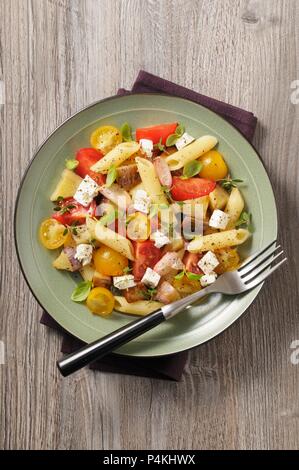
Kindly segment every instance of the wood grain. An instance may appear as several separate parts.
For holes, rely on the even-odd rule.
[[[299,106],[291,103],[291,82],[299,78],[299,2],[295,0],[70,0],[0,0],[0,79],[5,83],[5,104],[0,106],[1,177],[0,196],[2,230],[1,249],[1,297],[0,340],[5,341],[6,365],[0,365],[0,449],[165,449],[170,448],[191,449],[296,449],[299,444],[299,366],[292,365],[290,343],[299,337],[298,309],[299,221],[298,207],[299,191],[298,151],[299,145]],[[96,373],[86,370],[71,378],[62,380],[54,367],[60,346],[60,336],[39,325],[40,309],[28,290],[19,269],[13,244],[13,207],[19,183],[34,150],[52,130],[71,114],[93,101],[115,93],[119,86],[130,87],[140,68],[252,111],[259,117],[259,123],[254,143],[260,152],[273,184],[278,205],[280,240],[289,255],[289,263],[282,274],[268,283],[246,314],[225,333],[192,352],[191,360],[181,383]]]

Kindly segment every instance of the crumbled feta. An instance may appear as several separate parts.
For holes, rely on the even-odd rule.
[[[226,228],[230,218],[228,214],[218,209],[215,209],[213,212],[211,217],[209,221],[209,226],[218,229],[224,229]]]
[[[153,236],[151,236],[154,241],[154,243],[155,247],[160,248],[169,243],[170,243],[170,239],[163,233],[160,231],[158,230],[151,235]]]
[[[215,282],[217,278],[217,274],[213,272],[208,274],[203,275],[200,279],[200,282],[202,287],[206,287],[211,284]]]
[[[140,189],[136,191],[136,192],[133,205],[134,209],[143,213],[147,214],[149,213],[150,205],[150,199],[147,194],[143,189]]]
[[[134,280],[134,276],[132,275],[124,275],[122,276],[114,276],[113,279],[113,283],[115,287],[121,290],[136,286],[136,282]]]
[[[84,266],[90,264],[92,259],[92,255],[93,249],[92,245],[88,244],[82,244],[84,243],[80,244],[76,247],[76,251],[74,255],[74,258],[81,262],[82,266]]]
[[[160,280],[161,276],[152,269],[148,267],[142,279],[141,280],[142,283],[151,288],[155,288],[158,284]]]
[[[195,138],[190,135],[189,134],[185,132],[176,142],[175,145],[177,148],[179,150],[183,148],[195,140]]]
[[[152,157],[153,145],[153,141],[148,139],[140,139],[139,144],[140,142],[141,149],[145,152],[147,156],[151,158]]]
[[[203,274],[209,274],[214,271],[214,270],[219,264],[219,262],[216,256],[212,251],[208,251],[199,261],[198,263],[198,267],[205,273]]]
[[[88,206],[92,201],[94,197],[96,197],[98,193],[100,188],[94,180],[88,175],[86,175],[82,182],[80,184],[74,196],[74,199],[78,202],[84,206]]]

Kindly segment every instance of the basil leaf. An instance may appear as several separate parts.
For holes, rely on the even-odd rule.
[[[183,278],[185,274],[185,273],[186,272],[182,271],[180,272],[175,276],[174,277],[175,280],[179,280]]]
[[[240,217],[236,223],[236,227],[244,226],[251,232],[253,232],[252,218],[252,214],[245,211],[242,211]]]
[[[63,233],[63,237],[64,236],[68,234],[68,230],[66,227]]]
[[[129,124],[128,123],[124,123],[121,127],[121,132],[123,141],[128,142],[133,140],[132,137],[132,130]]]
[[[109,170],[107,176],[105,185],[106,187],[110,187],[113,184],[117,177],[117,170],[115,166],[116,165],[112,165]]]
[[[200,280],[200,278],[204,275],[200,274],[197,274],[190,272],[186,272],[186,275],[189,280]]]
[[[76,302],[81,302],[85,300],[88,296],[92,286],[92,282],[90,281],[84,281],[80,283],[79,283],[74,290],[71,296],[71,300],[72,300]]]
[[[53,202],[60,202],[64,200],[64,197],[62,196],[58,196],[56,200]]]
[[[67,169],[72,170],[77,169],[75,168],[79,165],[79,161],[75,159],[69,159],[65,160],[65,165]]]
[[[175,145],[176,141],[178,140],[178,136],[176,134],[173,134],[169,135],[166,141],[166,145],[167,147],[171,147],[171,146]]]
[[[179,123],[175,131],[175,133],[177,137],[181,137],[184,133],[185,132],[185,128],[183,124]]]
[[[184,166],[183,170],[183,174],[181,178],[185,179],[190,178],[196,175],[200,172],[202,168],[202,164],[196,160],[192,160],[194,161],[189,162]]]

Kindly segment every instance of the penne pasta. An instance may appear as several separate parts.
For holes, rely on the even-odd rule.
[[[114,309],[119,312],[133,315],[137,315],[144,316],[157,310],[163,305],[162,303],[155,301],[143,300],[137,301],[130,303],[124,297],[120,296],[115,296],[115,304]]]
[[[94,164],[91,168],[91,170],[100,173],[107,173],[110,167],[113,165],[117,167],[139,150],[140,146],[137,142],[132,141],[130,142],[124,142],[120,144],[115,147],[109,152],[100,160]]]
[[[198,198],[187,200],[185,200],[183,205],[182,207],[183,213],[185,216],[192,217],[194,218],[198,216],[205,220],[206,216],[206,215],[209,203],[209,196],[203,196]]]
[[[152,203],[159,204],[164,204],[168,205],[167,199],[164,193],[154,167],[153,163],[148,160],[144,159],[145,158],[136,157],[136,161],[139,173],[145,190],[151,198]]]
[[[170,155],[165,159],[171,171],[174,171],[184,167],[189,162],[197,159],[204,154],[213,148],[218,143],[217,139],[213,136],[207,135],[199,138],[190,144],[178,151]]]
[[[234,187],[236,188],[233,188],[229,196],[229,198],[227,204],[225,208],[225,212],[229,215],[229,221],[226,230],[229,229],[234,228],[236,223],[238,220],[244,208],[244,201],[242,196],[238,188]]]
[[[243,229],[233,229],[225,231],[197,237],[188,244],[187,249],[189,252],[194,253],[209,251],[212,251],[227,247],[239,245],[245,242],[249,238],[250,234],[249,230]]]
[[[108,228],[103,225],[99,222],[96,223],[95,230],[95,238],[102,243],[118,252],[130,260],[134,261],[134,251],[133,246],[130,240]]]

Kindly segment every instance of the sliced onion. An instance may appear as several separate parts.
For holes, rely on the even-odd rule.
[[[172,176],[168,165],[164,158],[160,157],[155,158],[153,162],[157,175],[161,184],[166,187],[171,188],[172,184]]]
[[[178,292],[169,282],[165,281],[161,283],[161,284],[158,288],[157,293],[155,297],[155,299],[165,304],[168,304],[180,299],[180,296]]]

